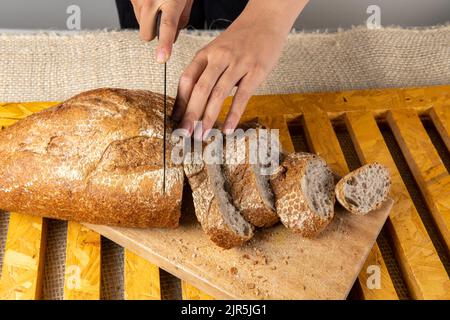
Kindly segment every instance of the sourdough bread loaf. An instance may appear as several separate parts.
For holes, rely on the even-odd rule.
[[[331,221],[334,215],[334,205],[335,201],[334,188],[334,177],[332,172],[323,159],[316,155],[301,153],[294,153],[287,155],[276,173],[272,176],[270,181],[275,195],[275,202],[277,213],[280,217],[281,222],[288,228],[300,234],[305,237],[313,237],[320,233]]]
[[[362,215],[366,214],[380,207],[387,198],[390,190],[391,182],[390,174],[387,168],[381,164],[375,162],[363,166],[343,177],[336,185],[335,190],[337,199],[342,206],[352,213]]]
[[[170,163],[171,142],[167,139],[166,193],[163,192],[163,96],[148,91],[115,89],[98,89],[82,93],[57,106],[32,115],[1,131],[0,136],[0,208],[4,210],[90,223],[134,227],[177,227],[179,219],[184,176],[182,166]],[[173,105],[173,99],[168,99],[168,111],[170,115]],[[167,136],[169,138],[172,126],[169,122]]]

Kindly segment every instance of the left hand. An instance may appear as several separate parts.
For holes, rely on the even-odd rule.
[[[184,71],[180,79],[173,115],[173,119],[181,122],[179,127],[188,130],[190,136],[194,130],[194,121],[202,120],[202,132],[194,137],[199,140],[205,138],[208,131],[214,124],[220,112],[223,102],[236,85],[237,90],[233,98],[232,104],[223,126],[223,131],[227,134],[231,134],[236,127],[246,107],[248,101],[258,87],[266,78],[275,65],[281,54],[286,36],[292,25],[286,27],[282,17],[258,12],[255,14],[243,14],[236,19],[234,23],[214,40],[198,52],[193,60]]]

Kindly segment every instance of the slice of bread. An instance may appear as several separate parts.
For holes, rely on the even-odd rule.
[[[388,169],[384,166],[378,163],[372,163],[363,166],[345,176],[337,183],[335,188],[336,196],[340,204],[346,209],[352,213],[362,215],[366,214],[380,207],[387,198],[388,196],[391,184],[391,179]]]
[[[303,153],[294,153],[287,156],[282,163],[277,172],[273,174],[270,180],[275,196],[276,209],[282,223],[287,227],[305,237],[313,237],[320,233],[331,221],[334,215],[334,205],[335,201],[334,188],[334,175],[323,159],[316,155]]]
[[[209,165],[200,160],[200,163],[192,162],[184,163],[184,169],[193,193],[193,198],[196,216],[205,232],[214,243],[222,248],[229,249],[233,247],[239,246],[253,237],[253,226],[245,220],[231,202],[230,196],[227,191],[227,186],[222,171],[222,166],[218,164]]]
[[[227,149],[226,156],[226,160],[223,166],[223,170],[225,178],[229,186],[230,193],[233,203],[247,221],[257,227],[270,227],[278,222],[279,218],[275,210],[274,197],[269,180],[270,175],[265,171],[272,163],[274,167],[278,166],[280,155],[278,150],[273,150],[279,154],[271,154],[270,145],[266,153],[267,161],[266,165],[261,164],[259,159],[254,159],[256,163],[251,163],[249,156],[250,138],[258,139],[258,129],[249,135],[243,136],[235,139],[234,148]],[[263,148],[268,145],[263,146],[267,141],[260,141],[261,145],[259,147]],[[253,154],[258,154],[260,150],[253,150]],[[242,161],[238,162],[239,158]]]

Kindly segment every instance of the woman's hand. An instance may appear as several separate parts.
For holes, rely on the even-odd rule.
[[[193,60],[183,73],[180,79],[173,117],[176,122],[181,120],[180,128],[186,129],[191,135],[194,130],[194,121],[202,121],[202,131],[195,130],[195,139],[205,139],[209,129],[213,126],[220,112],[222,104],[233,88],[237,86],[230,110],[223,125],[223,131],[227,134],[232,133],[245,109],[248,101],[258,87],[266,78],[276,63],[281,54],[285,39],[299,13],[306,3],[306,0],[285,0],[280,2],[271,0],[251,0],[244,11],[222,34],[198,52]]]
[[[170,57],[172,50],[173,43],[175,42],[180,30],[186,26],[189,20],[193,0],[131,0],[134,10],[134,12],[140,27],[140,38],[146,41],[152,41],[156,36],[156,18],[159,11],[162,11],[160,26],[159,43],[156,52],[156,60],[160,63],[165,63]]]

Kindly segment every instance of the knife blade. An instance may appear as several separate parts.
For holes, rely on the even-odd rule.
[[[167,115],[167,63],[164,63],[163,72],[163,80],[164,84],[163,93],[164,99],[163,106],[164,110],[163,123],[163,193],[165,193],[166,181],[166,135],[167,127],[166,129]],[[161,16],[162,12],[161,10],[157,12],[156,25],[156,32],[158,40],[159,40],[160,30]]]

